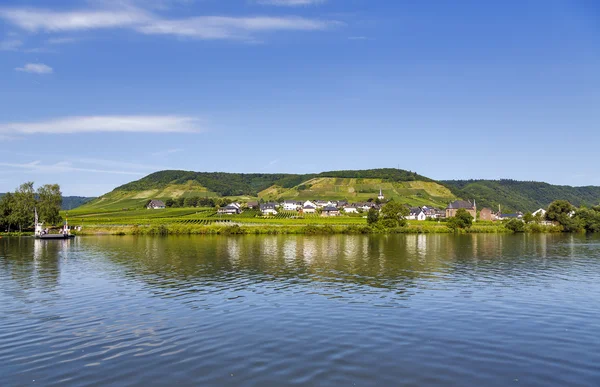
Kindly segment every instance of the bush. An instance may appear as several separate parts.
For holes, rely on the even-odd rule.
[[[511,219],[510,221],[505,224],[505,228],[515,233],[521,233],[525,231],[525,224],[523,221],[516,219]]]

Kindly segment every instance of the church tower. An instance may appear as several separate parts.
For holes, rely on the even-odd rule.
[[[384,196],[382,192],[382,190],[380,187],[380,191],[378,197],[379,200],[384,200]]]

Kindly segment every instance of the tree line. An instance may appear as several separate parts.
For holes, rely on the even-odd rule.
[[[46,184],[35,189],[33,182],[27,182],[22,184],[13,192],[7,193],[0,198],[0,229],[9,232],[16,229],[20,232],[33,226],[34,220],[34,211],[36,207],[40,221],[50,224],[57,224],[62,222],[60,211],[62,203],[62,195],[59,184]]]
[[[195,196],[183,198],[183,197],[172,199],[171,197],[165,201],[165,206],[168,208],[199,207],[222,207],[226,206],[232,202],[232,200],[227,198],[211,198]]]

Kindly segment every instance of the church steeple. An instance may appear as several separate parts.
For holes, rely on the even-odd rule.
[[[384,198],[384,196],[382,192],[382,190],[380,187],[380,191],[378,197],[379,200],[383,200]]]

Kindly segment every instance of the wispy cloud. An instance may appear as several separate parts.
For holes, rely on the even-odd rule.
[[[131,171],[125,171],[122,169],[115,169],[113,170],[105,169],[85,168],[73,166],[72,162],[64,161],[52,164],[46,164],[38,160],[27,163],[8,163],[0,162],[1,167],[24,170],[28,172],[45,173],[54,173],[77,172],[100,173],[127,175],[136,175],[138,176],[145,174],[141,172]]]
[[[108,28],[116,28],[136,25],[153,19],[150,15],[143,11],[128,7],[124,9],[107,11],[101,10],[79,11],[61,12],[44,9],[26,8],[8,8],[0,9],[0,17],[17,26],[29,32],[37,32],[41,31],[54,32],[75,31]]]
[[[20,40],[16,39],[8,39],[6,40],[0,41],[0,51],[11,51],[16,50],[21,47],[24,43]]]
[[[0,134],[4,133],[13,134],[73,134],[82,133],[105,132],[168,133],[178,132],[183,133],[189,133],[203,131],[199,119],[193,117],[179,116],[76,116],[33,122],[16,122],[0,124]]]
[[[140,32],[146,34],[152,34],[175,35],[207,40],[224,39],[251,39],[254,32],[277,31],[313,31],[326,29],[336,24],[335,22],[295,17],[225,17],[207,16],[176,20],[158,20],[135,29]]]
[[[46,41],[48,44],[55,45],[69,44],[77,42],[81,40],[79,38],[71,37],[60,37],[58,38],[53,38],[49,39]]]
[[[167,156],[171,154],[183,152],[183,149],[177,148],[173,148],[175,149],[168,149],[155,152],[151,153],[152,156],[158,157],[162,157]]]
[[[113,169],[117,168],[121,170],[126,170],[144,172],[148,172],[152,171],[170,169],[166,166],[154,165],[146,163],[142,164],[138,163],[134,163],[121,160],[113,160],[93,158],[77,158],[72,160],[79,165],[81,164],[90,165],[96,167],[104,168]]]
[[[18,67],[14,69],[17,71],[37,74],[51,74],[53,73],[53,69],[49,66],[41,63],[28,63],[22,67]]]
[[[146,35],[169,35],[209,40],[226,39],[255,41],[253,34],[282,31],[314,31],[323,30],[344,24],[334,20],[324,20],[294,16],[281,17],[267,16],[236,17],[216,16],[202,16],[174,19],[163,18],[153,13],[131,6],[123,6],[108,10],[54,11],[46,9],[26,8],[0,8],[0,18],[28,32],[62,33],[87,30],[126,28]]]
[[[323,3],[327,0],[256,0],[256,3],[263,5],[284,6],[290,7],[303,6],[314,5]]]

